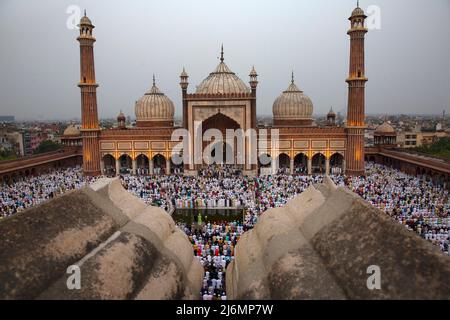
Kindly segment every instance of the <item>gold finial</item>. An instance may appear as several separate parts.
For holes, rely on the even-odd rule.
[[[294,71],[292,71],[291,79],[291,83],[294,84]]]
[[[220,59],[222,63],[224,60],[224,54],[223,45],[222,43],[221,50],[221,58]]]
[[[86,9],[84,9],[84,15],[86,18]]]
[[[154,87],[156,83],[155,78],[155,74],[153,74],[153,85]]]

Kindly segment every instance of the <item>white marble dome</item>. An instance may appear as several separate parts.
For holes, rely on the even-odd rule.
[[[293,78],[290,85],[276,100],[273,105],[273,115],[275,120],[312,120],[313,110],[313,104],[310,98],[301,91],[295,84]]]
[[[156,85],[154,79],[153,85],[149,91],[141,98],[136,102],[135,109],[136,121],[173,121],[174,113],[175,108],[173,103],[164,93],[160,91]]]
[[[388,122],[384,122],[384,123],[376,128],[375,133],[376,134],[380,134],[395,133],[395,130],[392,125],[391,126]]]
[[[64,131],[63,136],[80,136],[80,131],[74,124],[70,124]]]
[[[205,79],[197,86],[196,91],[197,94],[231,94],[250,93],[251,89],[233,72],[229,68],[224,62],[223,53],[223,47],[222,50],[220,62],[216,69]]]

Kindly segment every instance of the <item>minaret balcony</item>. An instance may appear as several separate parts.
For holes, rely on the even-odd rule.
[[[94,82],[88,83],[90,82],[79,82],[78,85],[78,87],[82,88],[84,87],[86,88],[91,87],[95,87],[95,88],[99,87],[99,84],[98,84]]]
[[[368,31],[368,29],[364,27],[354,27],[350,29],[349,29],[347,33],[349,35],[356,35],[360,34],[361,37],[365,37],[364,36]]]

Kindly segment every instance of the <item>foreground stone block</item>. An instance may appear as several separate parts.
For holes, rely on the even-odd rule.
[[[360,197],[346,189],[337,187],[327,178],[323,184],[310,188],[291,201],[284,207],[270,210],[263,214],[256,227],[242,238],[236,247],[236,258],[227,268],[227,292],[229,299],[450,299],[450,258],[444,255],[434,246],[394,221],[385,214],[364,201]],[[370,290],[367,283],[372,284],[373,267],[379,268],[381,289]]]
[[[0,222],[0,233],[2,237],[0,244],[0,299],[198,299],[203,276],[203,269],[198,261],[194,258],[191,246],[187,238],[175,225],[172,218],[162,209],[149,207],[122,188],[118,179],[104,179],[91,186],[69,193]],[[67,281],[71,275],[66,272],[69,265],[80,269],[81,288],[70,290],[67,285]]]

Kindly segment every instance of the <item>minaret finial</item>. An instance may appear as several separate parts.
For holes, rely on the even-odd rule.
[[[359,0],[357,0],[357,6],[359,9]]]
[[[294,83],[294,72],[292,69],[291,82],[293,85]]]
[[[221,50],[221,58],[220,59],[222,63],[224,60],[224,54],[223,45],[222,43]]]
[[[157,85],[156,84],[155,78],[155,74],[153,74],[153,86]]]
[[[86,18],[86,9],[84,9],[84,15]]]

